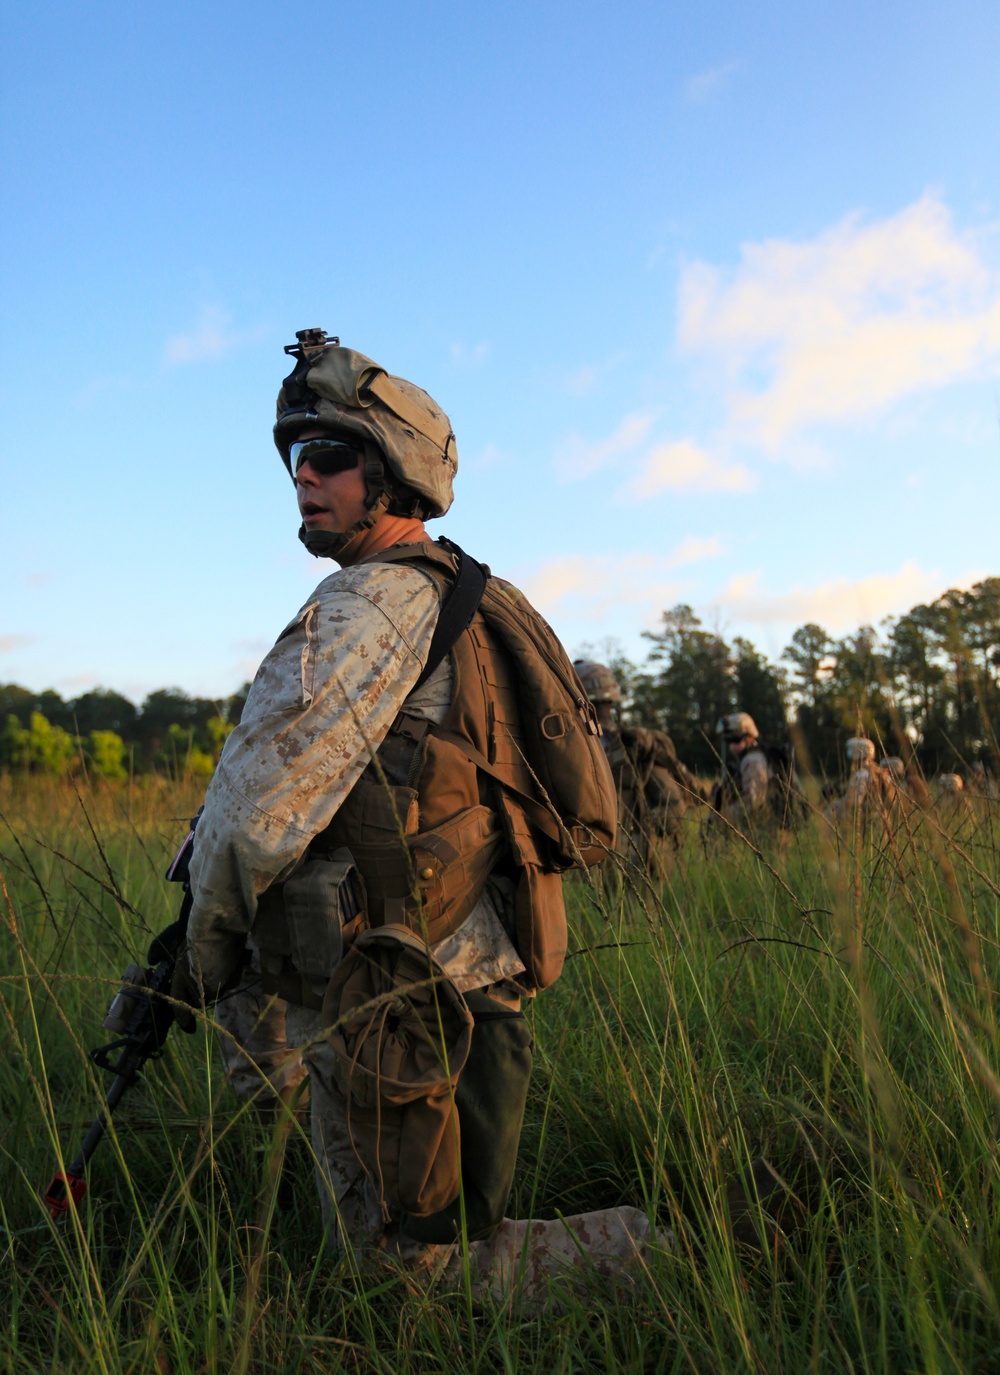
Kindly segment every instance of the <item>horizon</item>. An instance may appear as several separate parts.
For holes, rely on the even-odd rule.
[[[615,637],[633,659],[662,612],[682,601],[728,638],[742,634],[775,662],[796,626],[815,620],[835,637],[991,575],[1000,486],[1000,183],[993,55],[1000,44],[1000,11],[976,1],[795,13],[771,0],[751,13],[719,0],[686,14],[635,1],[619,11],[553,2],[481,14],[454,3],[396,3],[375,44],[364,16],[307,0],[297,11],[294,69],[284,13],[264,0],[146,12],[105,0],[87,10],[48,0],[6,16],[3,62],[8,202],[0,381],[7,417],[1,533],[0,680],[69,696],[104,684],[137,701],[166,682],[208,699],[232,695],[331,565],[320,567],[297,545],[294,500],[270,438],[273,404],[296,329],[319,326],[428,390],[453,419],[460,461],[454,511],[431,525],[526,591],[571,651]]]

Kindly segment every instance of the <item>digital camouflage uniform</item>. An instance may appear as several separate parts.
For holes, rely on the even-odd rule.
[[[749,713],[738,711],[721,718],[717,726],[725,761],[724,775],[715,792],[714,806],[719,818],[712,819],[727,830],[733,828],[741,832],[758,830],[762,827],[783,831],[792,828],[803,820],[808,808],[796,777],[790,751],[767,746],[760,741],[756,725]]]
[[[873,828],[890,826],[892,820],[890,813],[895,794],[894,774],[876,763],[876,749],[872,741],[862,737],[853,737],[847,741],[845,749],[850,770],[842,795],[831,803],[824,812],[826,819],[847,839],[853,834],[858,826],[867,831]]]
[[[422,686],[414,690],[428,656],[441,605],[441,589],[433,577],[414,565],[380,560],[378,555],[326,577],[278,638],[255,676],[240,723],[227,740],[195,837],[191,869],[193,899],[189,933],[190,969],[209,992],[232,982],[249,948],[254,961],[236,993],[222,998],[217,1009],[229,1073],[237,1090],[286,1096],[308,1071],[312,1135],[322,1206],[335,1246],[355,1252],[387,1249],[409,1268],[458,1283],[457,1245],[424,1244],[395,1229],[351,1143],[334,1059],[313,984],[303,974],[284,1001],[262,994],[256,971],[263,966],[263,989],[282,963],[280,991],[289,993],[287,959],[263,939],[262,915],[274,909],[273,894],[299,872],[308,847],[335,820],[401,713],[437,724],[445,717],[454,691],[452,659],[446,657]],[[423,514],[441,514],[450,502],[451,476],[458,464],[446,416],[413,385],[386,376],[361,355],[302,349],[301,372],[322,394],[309,393],[306,423],[372,436],[395,478],[430,471]],[[637,1209],[621,1208],[554,1221],[506,1219],[489,1235],[468,1245],[474,1292],[504,1298],[518,1276],[528,1300],[543,1301],[549,1278],[593,1265],[613,1274],[635,1273],[651,1241],[648,1219]],[[516,1013],[529,989],[514,941],[513,887],[498,869],[459,926],[429,948],[459,991],[484,993],[497,1008]],[[371,396],[344,388],[341,372],[368,367],[380,376]],[[287,463],[290,407],[292,377],[279,398],[278,442]],[[406,447],[420,448],[421,424],[435,441],[422,469]],[[316,368],[332,370],[333,382],[316,381]]]
[[[935,807],[940,823],[949,829],[955,829],[973,820],[975,814],[973,804],[966,790],[963,778],[958,773],[943,773],[938,776],[935,803]]]
[[[925,783],[915,769],[907,770],[903,759],[898,756],[888,756],[881,759],[881,770],[883,782],[883,794],[890,821],[894,827],[900,826],[908,830],[919,823],[922,814],[928,811],[931,805],[931,798]]]

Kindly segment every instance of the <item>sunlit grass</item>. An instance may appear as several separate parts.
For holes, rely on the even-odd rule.
[[[80,1213],[52,1226],[39,1199],[63,1152],[71,1156],[107,1085],[85,1058],[122,969],[174,915],[176,892],[161,877],[199,799],[195,790],[149,780],[129,791],[0,780],[0,859],[10,900],[1,913],[0,1206],[5,1371],[423,1370],[990,1371],[1000,1366],[1000,1067],[996,1008],[1000,939],[996,817],[964,818],[953,834],[931,823],[839,840],[817,821],[785,846],[762,842],[763,861],[736,838],[699,837],[697,815],[668,881],[655,893],[630,874],[568,884],[573,950],[562,979],[533,1008],[536,1066],[511,1207],[520,1215],[553,1216],[624,1203],[650,1209],[677,1242],[631,1290],[605,1282],[566,1296],[559,1318],[469,1309],[463,1296],[415,1292],[386,1272],[357,1272],[324,1250],[306,1142],[293,1134],[279,1187],[273,1135],[222,1084],[212,1039],[177,1036],[127,1099],[91,1168],[91,1187]],[[732,1239],[730,1192],[751,1159],[764,1154],[786,1182],[776,1230],[758,1216],[759,1247]]]

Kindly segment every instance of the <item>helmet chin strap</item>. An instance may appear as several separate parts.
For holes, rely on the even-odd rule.
[[[340,553],[359,535],[372,527],[387,508],[389,503],[389,494],[383,491],[365,517],[343,532],[337,532],[318,530],[306,530],[305,526],[301,525],[298,532],[298,538],[313,557],[337,559]]]
[[[386,489],[386,476],[381,454],[373,443],[366,441],[364,445],[364,476],[368,508],[367,515],[343,532],[307,531],[303,525],[299,527],[298,538],[314,557],[337,559],[340,553],[359,535],[373,526],[390,504],[390,494]]]

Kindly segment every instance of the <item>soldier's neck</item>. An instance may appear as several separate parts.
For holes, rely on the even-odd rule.
[[[370,529],[362,532],[337,555],[337,562],[343,567],[351,566],[365,558],[398,544],[426,541],[428,537],[423,521],[411,517],[383,514]]]

